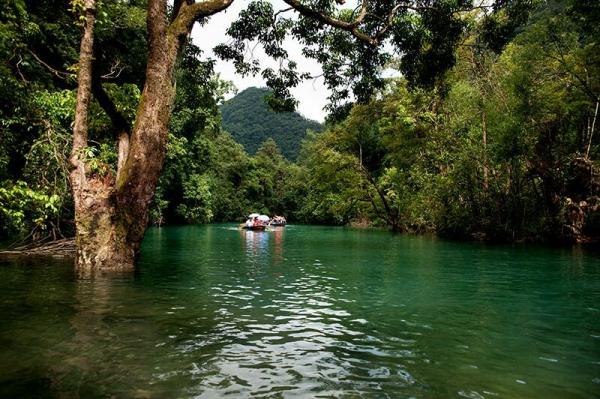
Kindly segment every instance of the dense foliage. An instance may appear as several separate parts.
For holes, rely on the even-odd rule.
[[[302,72],[295,61],[289,59],[289,54],[284,45],[285,38],[302,44],[304,55],[317,61],[322,67],[322,79],[331,92],[329,109],[333,118],[341,118],[348,112],[352,98],[364,103],[385,84],[380,70],[397,55],[401,53],[400,68],[413,84],[428,86],[434,85],[440,75],[454,64],[454,50],[467,26],[462,14],[473,7],[473,0],[406,1],[402,0],[376,1],[364,1],[339,9],[347,3],[342,0],[283,0],[289,7],[278,8],[269,0],[252,0],[226,32],[232,39],[214,49],[220,57],[233,61],[238,71],[243,74],[260,72],[273,93],[268,102],[275,108],[286,110],[293,108],[296,102],[291,95],[290,88],[297,85],[300,80],[311,78],[309,74]],[[260,42],[266,55],[277,62],[278,68],[263,68],[254,57],[247,57],[252,51],[252,42]],[[494,1],[499,9],[510,9],[513,3],[529,3],[530,0]]]
[[[477,19],[456,53],[457,63],[440,84],[429,90],[411,88],[404,79],[391,80],[378,98],[364,105],[355,105],[345,120],[306,142],[301,162],[303,177],[309,183],[302,195],[307,198],[296,214],[305,221],[342,224],[365,219],[403,231],[435,231],[446,235],[506,240],[534,239],[553,240],[557,239],[576,240],[598,237],[600,230],[600,204],[599,139],[596,133],[600,92],[600,43],[597,28],[590,28],[589,20],[600,11],[598,3],[553,1],[543,3],[519,29],[519,33],[500,49],[487,43]]]
[[[60,221],[59,215],[68,208],[67,183],[64,167],[70,138],[68,121],[73,113],[73,97],[71,91],[61,89],[67,85],[71,76],[68,70],[76,56],[76,52],[70,52],[70,45],[77,42],[77,27],[68,28],[72,23],[69,14],[55,9],[51,1],[42,1],[30,5],[23,1],[7,1],[0,5],[0,113],[0,237],[17,233],[31,233],[35,236],[56,235]],[[66,30],[57,27],[67,20]]]
[[[255,88],[248,88],[223,104],[221,108],[223,127],[237,142],[241,144],[248,153],[255,154],[262,143],[269,138],[273,139],[285,157],[290,160],[296,160],[300,150],[301,142],[306,137],[306,130],[321,131],[322,127],[319,123],[305,118],[296,112],[276,112],[269,107],[265,99],[271,94],[267,89]]]
[[[433,8],[418,15],[406,13],[389,38],[406,52],[401,62],[391,54],[369,54],[369,47],[352,44],[348,32],[329,29],[303,18],[292,21],[278,17],[275,25],[248,32],[244,21],[273,22],[276,12],[264,2],[253,2],[230,31],[235,40],[218,49],[225,58],[233,59],[239,69],[255,67],[241,57],[243,40],[254,39],[271,44],[267,53],[282,61],[283,70],[263,72],[275,92],[251,88],[220,106],[232,86],[215,75],[213,60],[203,61],[199,49],[189,45],[177,68],[177,95],[171,119],[167,159],[151,210],[152,223],[201,223],[238,220],[251,211],[284,215],[295,222],[387,226],[397,231],[434,232],[448,236],[503,240],[582,240],[600,236],[600,188],[598,123],[600,96],[600,4],[592,0],[507,1],[484,17],[480,10],[457,14],[462,2],[438,2],[448,7],[445,12]],[[32,235],[35,239],[72,233],[72,206],[67,177],[75,98],[74,89],[79,29],[65,0],[30,1],[13,0],[0,4],[0,228],[0,238]],[[90,117],[91,146],[84,151],[95,175],[114,179],[117,130],[132,123],[139,102],[146,51],[145,1],[106,2],[99,20],[98,39],[102,47],[95,90],[101,89],[114,103],[120,123],[94,100]],[[267,109],[262,98],[277,108],[289,109],[285,90],[278,92],[276,87],[295,84],[300,78],[279,45],[287,33],[306,38],[307,56],[322,57],[326,82],[332,90],[332,117],[326,129],[293,113],[276,113]],[[384,67],[402,77],[364,81]],[[359,102],[351,106],[344,101],[352,91]],[[341,13],[340,18],[352,19],[354,15]],[[315,2],[326,8],[331,2]]]
[[[0,238],[28,235],[36,239],[54,238],[63,234],[72,235],[73,206],[68,183],[68,160],[72,138],[72,126],[75,109],[75,93],[80,29],[77,17],[79,3],[62,0],[44,0],[40,1],[8,0],[0,6],[0,132]],[[133,119],[139,97],[146,50],[144,0],[133,0],[126,2],[105,2],[99,17],[97,39],[104,52],[96,60],[96,87],[100,87],[112,100],[126,124]],[[86,157],[90,159],[93,173],[107,175],[113,171],[116,155],[113,139],[115,126],[97,103],[93,103],[90,119],[90,135],[94,145],[86,149]]]
[[[68,1],[50,0],[39,2],[12,0],[0,5],[0,76],[0,90],[3,100],[0,108],[0,238],[10,237],[12,241],[25,238],[44,239],[73,234],[73,205],[68,184],[68,161],[75,104],[75,74],[80,30]],[[273,180],[281,177],[289,164],[278,152],[272,141],[251,158],[230,136],[222,131],[218,105],[231,86],[215,77],[212,61],[200,62],[200,49],[190,44],[179,66],[177,74],[177,96],[171,120],[171,131],[167,162],[155,198],[150,220],[155,223],[200,223],[218,220],[236,220],[254,208],[265,212],[280,211],[286,208],[273,198],[280,194],[282,185]],[[93,101],[90,122],[91,145],[85,152],[93,174],[114,179],[116,157],[116,130],[132,123],[140,97],[146,50],[144,1],[103,3],[97,34],[103,54],[96,62],[102,89],[115,105],[121,125],[114,123],[97,101]]]

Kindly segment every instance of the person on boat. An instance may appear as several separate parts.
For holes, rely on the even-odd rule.
[[[275,215],[273,219],[271,224],[275,225],[276,226],[282,226],[286,224],[286,220],[285,217],[277,215]]]
[[[253,225],[253,223],[251,219],[247,219],[246,223],[246,227],[251,228]]]

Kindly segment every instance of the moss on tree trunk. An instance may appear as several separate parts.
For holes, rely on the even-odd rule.
[[[79,198],[76,204],[76,254],[78,267],[84,269],[127,270],[134,268],[135,255],[139,247],[139,243],[129,241],[127,235],[127,226],[118,214],[112,182],[106,182],[101,179],[89,179],[86,188],[79,192]]]

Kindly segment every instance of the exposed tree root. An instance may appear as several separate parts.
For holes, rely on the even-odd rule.
[[[76,247],[74,238],[67,238],[43,243],[32,243],[16,247],[6,250],[0,252],[0,256],[57,256],[68,257],[75,256]]]

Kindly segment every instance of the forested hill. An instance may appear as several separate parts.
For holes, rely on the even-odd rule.
[[[235,140],[244,146],[248,153],[255,154],[262,143],[269,138],[274,139],[284,156],[290,160],[295,160],[299,152],[302,140],[305,136],[307,128],[318,132],[322,130],[322,125],[316,121],[310,120],[295,112],[277,113],[270,109],[263,99],[269,93],[268,89],[251,87],[245,90],[223,104],[221,108],[223,128],[232,135]]]

